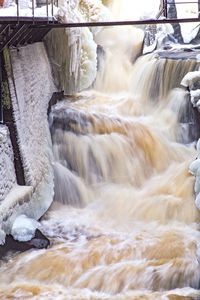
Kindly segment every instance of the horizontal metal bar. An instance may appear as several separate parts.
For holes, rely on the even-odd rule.
[[[199,22],[200,22],[200,18],[184,18],[182,19],[151,19],[143,20],[127,21],[123,21],[103,22],[94,22],[74,23],[63,23],[40,25],[39,23],[34,25],[31,25],[31,27],[44,28],[44,27],[49,28],[57,28],[76,27],[86,27],[111,26],[115,26],[134,25],[142,25],[153,24],[180,23]]]
[[[167,4],[173,5],[180,4],[198,4],[198,1],[193,2],[195,1],[191,2],[179,2],[171,3],[167,2]]]
[[[176,4],[198,4],[198,2],[181,2],[171,3],[167,2],[167,5],[171,5],[176,6]]]
[[[15,24],[17,22],[29,23],[29,24],[33,23],[32,17],[6,17],[2,16],[4,17],[0,17],[0,24],[10,24],[14,23]],[[45,25],[47,22],[57,22],[54,17],[35,17],[34,19],[34,23],[42,23],[42,21]]]

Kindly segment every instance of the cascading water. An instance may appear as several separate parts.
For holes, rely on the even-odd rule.
[[[200,213],[194,204],[194,177],[188,173],[189,164],[196,158],[196,152],[193,146],[179,143],[181,133],[178,123],[180,108],[188,92],[180,89],[180,80],[188,72],[199,67],[195,61],[177,61],[160,58],[154,54],[143,56],[133,63],[141,49],[142,37],[140,29],[127,28],[131,37],[136,36],[136,40],[129,41],[133,48],[126,47],[127,37],[120,44],[121,30],[106,29],[97,35],[96,40],[106,50],[101,60],[97,77],[92,89],[74,95],[65,99],[52,108],[50,120],[54,156],[55,192],[54,203],[41,222],[40,229],[51,240],[51,246],[48,250],[32,251],[10,257],[0,265],[0,299],[162,299],[200,299],[200,265],[198,261],[197,248],[200,241]]]

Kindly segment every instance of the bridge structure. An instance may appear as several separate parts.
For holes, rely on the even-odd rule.
[[[35,11],[35,0],[31,0],[32,5],[31,9],[31,13],[29,17],[21,16],[20,11],[20,0],[16,0],[16,11],[15,16],[6,16],[0,17],[0,54],[6,46],[20,46],[25,44],[37,42],[42,40],[45,35],[53,28],[80,27],[108,26],[133,25],[159,24],[160,23],[173,23],[200,22],[200,0],[195,0],[184,2],[180,0],[176,1],[164,0],[160,0],[160,9],[155,19],[147,19],[128,21],[99,22],[70,23],[62,23],[54,17],[54,13],[55,7],[59,5],[58,0],[46,0],[45,4],[43,4],[46,8],[46,15],[42,17],[36,16]],[[196,18],[180,18],[172,19],[168,18],[168,9],[169,5],[185,5],[188,4],[197,4],[198,13]],[[3,8],[0,8],[0,12]]]

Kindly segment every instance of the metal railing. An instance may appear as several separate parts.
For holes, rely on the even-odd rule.
[[[37,7],[35,5],[37,1],[38,0],[31,0],[31,7],[29,6],[30,7],[32,12],[30,16],[23,16],[23,13],[21,13],[22,6],[22,2],[20,0],[16,0],[16,12],[15,16],[5,17],[0,17],[0,19],[10,19],[11,21],[15,19],[16,17],[18,22],[20,21],[27,20],[32,21],[33,25],[34,24],[36,19],[46,19],[48,23],[48,20],[54,21],[55,20],[54,15],[54,8],[55,6],[58,7],[58,0],[45,0],[42,4],[38,1],[39,3]],[[35,12],[37,11],[35,10],[43,6],[47,7],[46,8],[46,15],[42,14],[42,16],[36,16]]]
[[[16,15],[18,23],[21,20],[26,19],[30,21],[34,24],[37,18],[38,19],[46,19],[47,23],[51,20],[51,21],[55,21],[54,14],[54,6],[58,7],[58,0],[44,0],[44,2],[42,6],[41,3],[39,7],[46,6],[46,14],[41,17],[35,16],[35,10],[37,9],[35,6],[35,2],[38,0],[31,0],[32,5],[31,10],[32,8],[32,15],[28,17],[22,17],[24,16],[20,14],[20,6],[21,0],[16,0]],[[191,1],[184,2],[180,0],[178,1],[174,1],[174,3],[169,2],[169,0],[160,0],[160,9],[156,17],[156,19],[158,19],[162,16],[164,16],[167,20],[168,16],[168,7],[172,5],[180,5],[197,4],[198,14],[198,18],[200,18],[200,0],[196,1],[193,0]],[[138,24],[140,24],[140,20],[138,20]],[[188,19],[192,21],[193,18]],[[0,19],[4,19],[1,16]],[[96,26],[98,26],[97,23]],[[182,20],[184,19],[179,19]],[[149,20],[144,20],[147,21]],[[119,22],[114,22],[117,23]]]
[[[16,0],[17,10],[17,17],[0,17],[0,23],[3,27],[5,24],[18,23],[29,24],[31,28],[54,28],[77,27],[85,27],[106,26],[110,26],[133,25],[144,25],[148,24],[175,23],[200,22],[200,14],[199,16],[200,8],[200,0],[196,1],[190,1],[184,2],[180,0],[173,3],[169,2],[169,0],[160,0],[160,9],[155,19],[146,19],[129,21],[93,22],[85,22],[61,23],[55,19],[54,14],[54,7],[57,6],[58,8],[58,0],[44,0],[43,6],[46,6],[46,15],[41,17],[35,16],[35,10],[36,10],[34,2],[38,0],[32,0],[32,15],[28,17],[24,17],[20,15],[20,0]],[[186,18],[168,18],[168,11],[169,5],[177,5],[192,4],[198,4],[198,17]]]

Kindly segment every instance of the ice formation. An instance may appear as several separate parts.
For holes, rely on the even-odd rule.
[[[197,159],[191,163],[190,167],[189,168],[189,172],[193,175],[195,176],[195,183],[194,188],[195,194],[196,200],[195,198],[195,203],[198,209],[200,210],[200,138],[197,143]]]
[[[38,228],[39,224],[35,219],[28,218],[28,217],[24,215],[21,215],[17,217],[13,224],[11,231],[11,233],[14,239],[19,241],[23,242],[31,240],[34,236],[35,234],[35,230]]]
[[[107,21],[111,18],[111,14],[110,13],[102,3],[101,0],[95,0],[97,1],[89,0],[80,0],[79,2],[78,9],[84,21],[89,22],[100,22]],[[90,27],[90,31],[91,30],[93,34],[97,34],[101,29],[101,27]]]
[[[89,28],[70,28],[68,29],[62,29],[52,30],[45,39],[48,53],[52,66],[55,80],[58,88],[64,90],[65,94],[72,94],[87,88],[92,84],[96,77],[97,69],[97,46],[92,37],[101,29],[94,28],[90,30]],[[105,21],[109,19],[109,14],[107,9],[102,5],[101,1],[96,1],[95,4],[88,0],[82,0],[80,1],[73,1],[69,3],[64,1],[59,3],[60,7],[57,16],[63,22],[85,22],[89,21],[93,22],[100,21]]]
[[[15,120],[17,129],[19,146],[22,158],[25,176],[26,186],[18,186],[15,182],[15,176],[11,175],[11,180],[7,180],[13,189],[8,189],[9,192],[0,204],[0,222],[1,226],[0,231],[0,243],[4,242],[5,233],[10,234],[13,224],[18,216],[24,214],[30,218],[39,219],[49,207],[53,199],[53,170],[51,165],[52,157],[52,148],[47,118],[47,113],[48,103],[54,91],[56,90],[52,80],[50,67],[43,43],[37,43],[21,47],[19,51],[13,48],[10,52],[13,74],[8,74],[8,78],[10,90],[10,94],[13,106]],[[9,162],[7,157],[11,154],[1,157]]]
[[[194,72],[190,72],[185,75],[181,83],[181,85],[188,88],[190,95],[191,102],[194,107],[196,107],[200,112],[200,83],[199,85],[200,77],[200,71],[192,71]]]
[[[155,18],[159,11],[160,0],[139,0],[141,1],[135,0],[103,0],[102,2],[109,7],[109,8],[113,13],[113,18],[116,20],[135,20],[142,19]]]
[[[2,125],[0,125],[0,154],[1,152],[0,159],[0,203],[3,201],[9,192],[13,187],[16,183],[16,179],[13,161],[13,154],[11,146],[11,143],[8,130],[6,126]]]
[[[187,87],[191,90],[193,89],[195,83],[197,83],[200,79],[200,71],[194,71],[192,72],[188,72],[184,77],[181,82],[181,84],[182,86]]]
[[[4,219],[5,218],[7,213],[11,213],[7,206],[5,211],[4,202],[5,198],[7,204],[7,199],[10,192],[17,184],[16,179],[14,166],[13,159],[13,154],[8,130],[6,126],[2,125],[0,125],[0,154],[1,152],[0,159],[0,244],[4,243],[5,238],[5,234],[6,234],[2,224]]]

